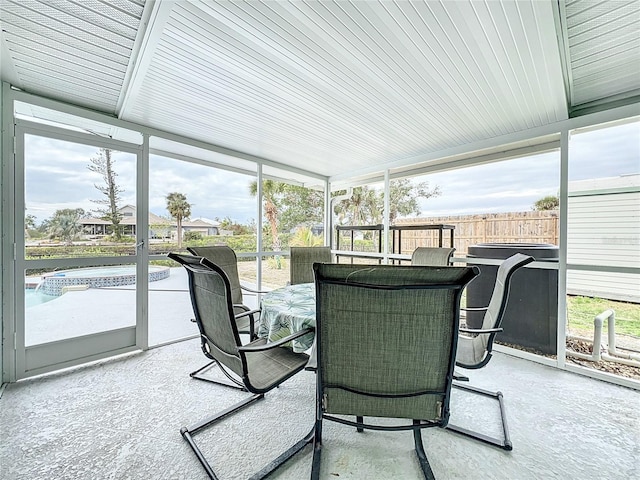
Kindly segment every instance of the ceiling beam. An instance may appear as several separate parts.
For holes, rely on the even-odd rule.
[[[146,2],[128,65],[116,107],[116,115],[122,119],[126,118],[132,105],[138,94],[153,58],[155,50],[162,35],[165,25],[169,18],[174,3],[166,0],[156,0]]]

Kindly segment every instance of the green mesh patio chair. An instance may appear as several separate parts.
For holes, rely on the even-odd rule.
[[[203,346],[209,357],[215,359],[223,372],[253,395],[232,406],[189,427],[183,427],[180,432],[192,449],[208,475],[213,479],[217,478],[211,466],[194,440],[194,435],[263,398],[265,394],[305,368],[309,358],[305,353],[295,353],[290,349],[281,346],[314,330],[308,328],[269,344],[265,338],[256,339],[245,345],[241,343],[233,307],[231,285],[225,272],[215,264],[202,257],[170,253],[169,257],[184,266],[188,273],[191,299]],[[295,444],[251,478],[263,478],[288,460],[313,439],[312,431],[306,437]]]
[[[434,479],[422,442],[421,429],[429,427],[446,427],[449,416],[449,404],[458,334],[460,299],[463,287],[479,273],[477,267],[434,267],[315,264],[316,292],[316,370],[317,374],[316,419],[312,472],[311,479],[320,479],[321,463],[323,420],[333,421],[354,427],[358,430],[412,430],[416,453],[425,478]],[[401,419],[396,426],[365,423],[364,417],[380,417]],[[355,422],[343,417],[356,416]]]
[[[473,308],[463,308],[463,313],[467,311],[484,311],[483,321],[480,329],[474,329],[466,327],[460,328],[456,358],[456,366],[467,369],[478,369],[484,367],[491,360],[493,343],[497,334],[502,331],[501,325],[508,303],[511,279],[517,270],[534,261],[533,257],[518,253],[504,260],[499,266],[493,291],[487,307]],[[456,432],[508,450],[513,448],[510,438],[507,423],[503,395],[500,391],[493,392],[468,385],[460,384],[459,381],[469,381],[469,377],[456,373],[454,386],[465,391],[495,399],[499,402],[502,425],[503,438],[501,439],[470,430],[450,423],[446,428]]]
[[[192,255],[203,257],[220,267],[228,275],[232,290],[232,297],[236,313],[251,310],[244,304],[243,291],[252,294],[258,294],[267,293],[266,291],[256,290],[241,284],[239,279],[237,255],[234,250],[224,244],[220,246],[188,247],[187,249]]]
[[[313,283],[314,279],[313,264],[317,262],[322,263],[332,263],[332,255],[329,247],[290,247],[290,284],[293,285],[303,283]]]
[[[451,259],[456,248],[425,247],[418,247],[412,252],[411,265],[418,266],[447,266],[451,264]]]
[[[257,338],[256,325],[259,310],[250,308],[244,304],[243,294],[243,290],[253,294],[265,293],[267,292],[252,289],[240,284],[237,262],[237,257],[233,249],[227,246],[207,246],[203,247],[188,247],[187,250],[192,254],[199,257],[203,257],[220,267],[226,274],[230,282],[234,307],[234,311],[237,317],[238,327],[240,333],[249,335],[250,340]],[[215,362],[211,361],[202,367],[190,373],[191,377],[201,380],[208,381],[212,380],[205,375],[209,369],[215,366]]]

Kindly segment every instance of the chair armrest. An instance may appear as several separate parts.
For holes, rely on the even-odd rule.
[[[258,346],[249,346],[251,345],[237,347],[239,352],[255,352],[264,351],[279,347],[295,339],[310,333],[314,333],[315,329],[309,327],[281,339],[275,342],[266,343],[262,345]]]
[[[485,311],[489,308],[487,307],[461,307],[460,310],[463,311]]]
[[[469,377],[466,376],[461,374],[458,372],[454,371],[453,378],[454,380],[459,381],[469,381]]]
[[[314,337],[314,342],[312,346],[311,351],[310,357],[305,368],[306,371],[313,371],[313,372],[317,371],[317,359],[316,342]]]
[[[238,314],[233,317],[236,319],[238,319],[247,316],[252,315],[261,311],[260,309],[256,309],[252,310],[248,310]],[[242,305],[238,305],[236,306],[240,306]]]
[[[249,287],[243,286],[241,284],[241,289],[252,293],[261,294],[269,293],[269,291],[266,291],[256,290]]]
[[[478,334],[496,333],[504,331],[503,330],[503,328],[478,329],[474,329],[463,327],[459,327],[459,331],[463,333]]]

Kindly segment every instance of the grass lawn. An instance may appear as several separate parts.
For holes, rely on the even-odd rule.
[[[567,296],[568,319],[569,329],[579,331],[593,331],[594,323],[594,317],[608,309],[612,309],[615,313],[615,320],[616,334],[629,335],[640,338],[640,304],[630,303],[597,298],[578,296]],[[604,327],[606,332],[606,324]]]

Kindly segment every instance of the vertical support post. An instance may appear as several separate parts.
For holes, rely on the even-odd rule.
[[[390,209],[390,174],[389,169],[386,169],[384,175],[384,198],[383,221],[383,233],[384,235],[383,242],[384,264],[388,264],[389,245]]]
[[[557,322],[557,366],[564,369],[566,362],[566,333],[567,311],[566,290],[567,292],[567,251],[568,241],[567,237],[568,227],[568,197],[569,141],[570,137],[568,129],[564,129],[561,133],[560,150],[560,188],[559,197],[560,205],[559,212],[560,220],[559,243],[558,282]]]
[[[330,184],[328,180],[324,180],[324,204],[325,208],[324,217],[324,229],[325,233],[324,238],[324,244],[333,249],[333,210],[331,201],[330,188]]]
[[[149,261],[149,167],[149,134],[145,133],[142,136],[142,145],[136,156],[136,200],[137,204],[136,211],[136,288],[136,345],[143,350],[149,349],[149,341],[148,293],[149,289],[148,281]]]
[[[9,83],[2,82],[0,106],[1,131],[0,150],[0,197],[1,217],[0,236],[1,241],[0,262],[1,278],[0,309],[0,383],[17,381],[18,360],[16,350],[16,310],[15,289],[11,286],[16,286],[15,257],[15,185],[14,171],[16,166],[14,149],[15,135],[14,105],[15,99]]]
[[[257,256],[256,260],[257,274],[256,283],[257,281],[257,289],[262,290],[262,263],[263,241],[262,235],[263,229],[263,167],[262,163],[257,163],[257,187],[256,191],[258,216],[257,217],[257,230],[256,234]],[[257,300],[260,301],[260,296]]]

